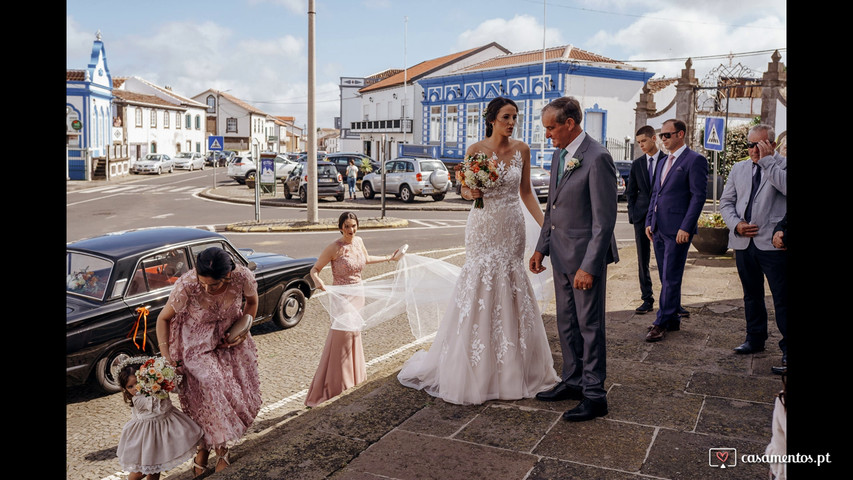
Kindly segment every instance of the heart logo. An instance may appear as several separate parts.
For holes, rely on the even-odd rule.
[[[716,457],[722,462],[720,463],[725,463],[727,460],[729,456],[729,452],[727,451],[719,451],[715,452]]]

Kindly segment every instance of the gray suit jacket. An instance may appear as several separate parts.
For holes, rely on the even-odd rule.
[[[759,250],[777,250],[772,244],[772,237],[775,226],[786,214],[787,159],[775,152],[774,155],[761,158],[758,162],[763,174],[752,208],[751,223],[759,226],[758,234],[752,239]],[[737,162],[731,169],[720,200],[720,211],[729,229],[729,247],[736,250],[742,250],[748,247],[750,238],[737,235],[734,228],[743,218],[752,188],[752,160]]]
[[[580,166],[563,176],[558,186],[556,168],[552,168],[550,186],[543,227],[535,250],[549,256],[554,270],[566,274],[574,274],[579,268],[590,274],[600,275],[608,264],[619,261],[614,231],[617,214],[616,169],[610,154],[601,144],[587,135],[573,157],[581,159]],[[551,166],[559,166],[559,150],[554,153]]]

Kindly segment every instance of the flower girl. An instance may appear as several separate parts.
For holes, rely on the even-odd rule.
[[[117,379],[122,388],[123,399],[132,408],[132,418],[123,427],[117,450],[117,454],[121,467],[130,473],[129,480],[140,480],[146,477],[150,480],[159,480],[160,473],[183,463],[194,455],[203,435],[201,428],[183,412],[173,407],[169,394],[177,384],[177,376],[173,368],[164,362],[164,358],[134,357],[122,362],[115,370]]]

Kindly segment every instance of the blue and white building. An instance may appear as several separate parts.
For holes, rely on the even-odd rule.
[[[85,70],[67,70],[66,105],[66,116],[67,178],[74,180],[87,179],[89,159],[106,156],[108,147],[111,143],[112,127],[112,79],[108,66],[104,46],[99,31],[93,45],[89,64]]]
[[[421,106],[420,132],[415,132],[416,142],[434,152],[447,164],[459,163],[469,145],[481,140],[485,133],[484,111],[489,101],[498,96],[509,97],[519,105],[518,122],[513,136],[530,145],[532,162],[549,169],[551,156],[554,149],[545,137],[540,117],[542,107],[552,100],[564,96],[573,96],[579,100],[584,111],[583,129],[623,159],[625,146],[635,137],[635,107],[644,85],[655,73],[567,45],[538,51],[501,55],[444,75],[422,78],[416,81],[425,94]],[[417,147],[413,145],[401,147],[401,153]]]

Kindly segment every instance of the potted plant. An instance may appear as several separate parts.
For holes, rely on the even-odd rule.
[[[718,211],[711,213],[703,213],[699,218],[697,223],[698,229],[697,233],[693,236],[691,243],[700,253],[714,255],[722,255],[726,253],[728,249],[729,230],[722,216]]]

